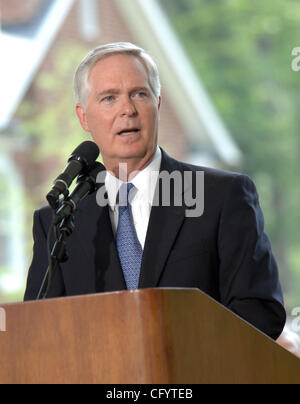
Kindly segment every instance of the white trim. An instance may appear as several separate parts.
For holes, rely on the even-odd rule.
[[[78,9],[79,15],[78,17],[80,22],[79,26],[81,34],[84,40],[89,41],[94,41],[100,38],[101,32],[100,22],[99,15],[99,0],[80,0]]]
[[[0,31],[0,47],[1,51],[0,78],[0,86],[1,90],[0,95],[0,130],[3,130],[9,123],[18,106],[28,89],[54,38],[70,10],[75,0],[53,0],[53,3],[41,24],[37,33],[33,38],[27,38],[5,33]]]

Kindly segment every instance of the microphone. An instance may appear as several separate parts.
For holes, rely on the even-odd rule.
[[[77,209],[80,202],[89,194],[93,193],[96,188],[96,180],[99,173],[106,170],[104,166],[100,163],[96,162],[89,172],[80,176],[79,176],[76,187],[71,194],[63,203],[61,207],[57,210],[56,215],[54,221],[54,225],[56,225],[68,216],[74,213]]]
[[[99,162],[95,162],[90,169],[90,170],[79,176],[74,190],[69,197],[65,199],[60,207],[53,216],[52,223],[48,233],[47,240],[48,257],[49,265],[43,280],[42,285],[38,294],[37,300],[46,298],[50,289],[53,277],[59,263],[64,262],[68,259],[66,251],[66,238],[71,235],[74,229],[74,219],[73,214],[77,208],[80,201],[86,197],[89,194],[95,191],[97,177],[100,172],[106,170],[104,166]],[[50,253],[50,238],[55,226],[60,223],[61,222],[60,228],[61,232],[59,239],[57,239],[52,251]]]
[[[94,142],[90,141],[85,141],[76,148],[71,155],[68,160],[68,164],[62,174],[58,176],[54,182],[54,185],[50,192],[46,196],[47,200],[52,208],[55,209],[57,208],[58,200],[60,195],[63,194],[67,196],[69,187],[72,183],[75,178],[81,173],[90,169],[93,165],[98,157],[100,152],[98,146]]]

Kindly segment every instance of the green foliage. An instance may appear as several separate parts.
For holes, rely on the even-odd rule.
[[[49,63],[49,70],[39,73],[34,84],[34,90],[39,94],[43,94],[40,105],[35,98],[29,98],[21,104],[17,115],[22,119],[23,125],[23,136],[29,136],[34,139],[35,148],[33,148],[32,157],[36,163],[44,161],[52,157],[59,161],[58,166],[54,168],[54,172],[49,174],[49,181],[42,186],[45,188],[38,193],[45,192],[48,188],[55,175],[59,173],[66,163],[66,158],[78,144],[85,140],[89,139],[88,135],[82,130],[75,113],[75,102],[73,96],[73,80],[75,69],[87,52],[88,49],[73,43],[58,43],[53,52],[53,65]]]
[[[161,4],[166,10],[180,37],[186,51],[206,86],[221,115],[244,154],[243,170],[252,176],[256,181],[265,215],[267,230],[271,238],[274,250],[280,265],[280,271],[288,302],[295,304],[300,290],[300,261],[299,256],[300,234],[299,230],[300,214],[299,206],[300,194],[299,184],[300,122],[299,107],[300,73],[293,72],[291,68],[292,59],[291,50],[300,45],[300,9],[298,0],[168,0],[160,0]]]

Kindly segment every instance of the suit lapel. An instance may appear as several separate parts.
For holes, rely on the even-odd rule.
[[[159,283],[166,261],[178,234],[184,221],[185,215],[185,210],[183,206],[174,206],[174,194],[171,193],[171,206],[162,206],[160,203],[159,206],[153,206],[151,212],[146,239],[144,250],[139,284],[139,288],[143,288],[156,287]],[[171,173],[177,170],[181,172],[182,170],[179,164],[176,160],[172,159],[162,150],[162,160],[160,172],[167,171],[165,172]],[[157,184],[156,193],[159,192],[159,184]]]
[[[156,287],[158,284],[164,268],[166,261],[171,250],[177,235],[184,221],[184,213],[181,208],[175,207],[170,208],[164,207],[153,207],[151,213],[143,257],[139,284],[139,288],[147,288]]]
[[[92,293],[127,289],[120,263],[110,220],[108,207],[99,207],[96,202],[96,193],[88,197],[82,203],[76,217],[76,224],[74,235],[76,242],[72,242],[68,247],[70,253],[72,273],[66,275],[70,284],[74,285],[73,293]],[[174,206],[172,194],[171,196],[171,206],[153,206],[151,211],[143,256],[139,284],[139,288],[156,287],[159,283],[166,261],[178,234],[185,219],[185,206]],[[178,162],[170,157],[162,150],[162,160],[160,172],[165,171],[171,173],[178,170],[182,173],[182,168]],[[157,183],[157,193],[159,188]]]

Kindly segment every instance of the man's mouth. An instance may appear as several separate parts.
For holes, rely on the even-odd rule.
[[[123,136],[125,136],[139,133],[140,131],[140,129],[138,128],[127,128],[129,129],[124,129],[119,132],[118,131],[118,135]]]

